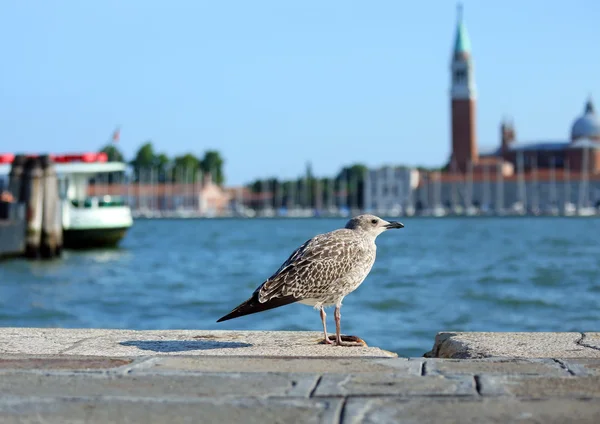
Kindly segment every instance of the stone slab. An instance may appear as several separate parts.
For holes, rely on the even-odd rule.
[[[417,398],[407,399],[390,397],[384,398],[364,398],[356,397],[348,400],[344,408],[342,422],[346,424],[374,424],[397,423],[409,424],[430,423],[484,423],[488,424],[523,423],[566,424],[564,423],[595,424],[600,423],[600,402],[593,400],[589,401],[574,399],[559,399],[532,401],[521,401],[510,398],[502,398],[474,399],[470,398],[454,399],[421,399]]]
[[[582,334],[584,335],[580,341],[580,344],[587,347],[595,349],[599,351],[600,351],[600,333],[596,332],[587,332]]]
[[[562,377],[536,377],[514,376],[481,376],[479,380],[480,386],[480,393],[484,396],[488,395],[493,396],[509,395],[521,398],[532,399],[561,398],[600,398],[600,376]],[[597,399],[596,402],[600,403]]]
[[[564,359],[560,358],[562,359],[558,359],[565,367],[571,373],[578,376],[585,375],[600,375],[600,358],[578,358]]]
[[[600,422],[600,358],[597,354],[598,333],[440,333],[433,351],[425,358],[403,358],[376,348],[364,347],[340,347],[320,345],[320,332],[258,332],[171,330],[151,331],[2,328],[0,336],[0,422],[16,423],[27,422],[55,423],[74,422],[98,423],[119,422],[151,423],[158,422],[331,423],[512,422],[560,423],[567,422]],[[471,359],[431,358],[436,355],[454,355]]]
[[[374,347],[344,347],[320,344],[322,337],[321,332],[271,331],[216,331],[194,330],[159,330],[145,331],[102,329],[17,328],[0,328],[0,354],[44,354],[63,355],[129,357],[165,355],[250,356],[291,357],[397,357],[397,354]]]
[[[404,358],[357,358],[353,357],[343,358],[334,357],[330,358],[293,358],[271,357],[209,357],[205,356],[185,357],[178,356],[176,357],[159,357],[147,366],[143,362],[139,368],[134,368],[133,372],[157,372],[174,371],[197,372],[283,372],[306,373],[377,373],[400,373],[406,375],[420,375],[423,360],[408,360]]]
[[[226,396],[235,397],[247,396],[252,397],[266,396],[283,397],[308,397],[317,384],[319,375],[286,373],[207,373],[191,375],[180,374],[165,376],[160,374],[144,375],[127,374],[123,375],[108,374],[56,373],[25,373],[15,372],[0,374],[0,393],[20,397],[99,397],[104,396],[167,399],[184,397],[189,398]]]
[[[112,423],[169,424],[213,423],[242,424],[298,423],[315,424],[338,424],[341,411],[342,399],[295,399],[273,398],[266,399],[252,398],[235,399],[227,398],[203,398],[192,401],[186,400],[176,400],[170,401],[129,398],[129,399],[108,398],[94,399],[13,399],[4,397],[0,402],[0,422],[7,424],[39,423],[46,424],[81,423],[89,424]]]
[[[483,374],[490,375],[534,375],[567,376],[571,374],[558,363],[551,359],[503,359],[489,358],[487,359],[472,359],[468,360],[450,359],[428,359],[425,364],[425,373],[428,375],[444,375],[448,376],[461,375],[479,375]]]
[[[586,338],[590,343],[586,345],[581,344],[583,333],[573,332],[554,333],[548,332],[523,333],[517,332],[478,332],[460,333],[442,332],[437,335],[432,350],[424,355],[428,357],[465,359],[472,358],[503,357],[512,358],[600,358],[600,348],[595,348],[593,344],[600,337],[599,333],[586,333]]]
[[[474,378],[468,376],[452,378],[447,378],[440,376],[422,376],[416,377],[393,374],[368,374],[336,375],[324,375],[318,385],[313,396],[324,396],[328,397],[345,396],[453,396],[477,395]]]
[[[59,357],[48,355],[37,355],[33,356],[19,355],[14,355],[6,356],[0,357],[0,372],[6,370],[87,370],[110,369],[121,367],[131,364],[134,360],[126,358],[88,357],[75,357],[69,356],[63,357]]]

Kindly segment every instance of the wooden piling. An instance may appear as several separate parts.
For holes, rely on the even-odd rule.
[[[43,172],[43,202],[42,225],[40,253],[43,258],[53,258],[61,255],[62,243],[62,217],[57,174],[53,164],[49,156],[45,155],[40,157],[40,162]]]
[[[29,258],[37,258],[40,252],[42,224],[43,206],[43,172],[39,158],[27,158],[24,165],[20,199],[24,199],[26,206],[26,243],[25,256]]]
[[[25,199],[21,197],[22,190],[24,166],[27,158],[23,155],[16,155],[11,166],[11,169],[9,173],[9,181],[8,190],[13,196],[18,203],[25,202]]]

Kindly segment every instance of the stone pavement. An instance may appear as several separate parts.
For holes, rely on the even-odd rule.
[[[432,350],[424,355],[429,357],[458,358],[513,357],[537,357],[541,358],[560,357],[600,358],[600,333],[594,332],[476,332],[440,332],[436,337]]]
[[[396,357],[395,353],[385,351],[375,347],[358,347],[348,350],[333,350],[327,345],[317,343],[323,339],[322,333],[317,332],[285,331],[241,331],[163,330],[145,331],[102,329],[9,328],[0,328],[0,353],[93,355],[112,356],[184,355],[237,356],[363,356]]]
[[[0,329],[0,423],[101,423],[118,422],[153,423],[427,423],[507,423],[600,423],[600,357],[581,357],[579,352],[556,351],[558,357],[491,357],[479,359],[397,358],[375,348],[354,348],[316,345],[317,333],[299,333],[312,342],[297,347],[307,355],[293,355],[298,333],[274,333],[235,332],[250,354],[211,354],[202,344],[190,345],[184,350],[164,349],[164,341],[177,341],[176,346],[195,341],[194,335],[211,336],[212,332],[181,331],[125,332],[106,330]],[[148,344],[126,344],[129,354],[103,354],[100,340],[104,340],[108,353],[116,344],[138,340]],[[285,353],[261,344],[274,340],[287,347]],[[263,350],[271,355],[256,354],[252,349]],[[42,353],[45,344],[51,351]],[[221,343],[214,351],[225,348]]]

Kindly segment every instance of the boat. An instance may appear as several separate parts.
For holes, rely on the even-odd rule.
[[[521,201],[517,201],[513,203],[511,209],[510,207],[510,211],[511,215],[525,215],[526,213],[526,208],[523,202]]]
[[[124,172],[127,164],[120,162],[108,162],[106,153],[83,153],[78,154],[50,155],[58,178],[63,229],[63,248],[79,248],[114,247],[122,240],[126,233],[133,224],[132,213],[123,196],[103,195],[90,196],[87,191],[92,178],[100,179],[104,176],[108,177],[108,173]],[[8,175],[12,161],[5,160],[0,166],[0,175]]]
[[[466,208],[464,214],[467,216],[475,216],[479,214],[479,211],[477,207],[473,205],[471,205]]]
[[[414,216],[416,212],[415,208],[412,203],[409,203],[404,209],[404,216],[408,216],[409,217]]]
[[[442,205],[442,195],[441,178],[441,174],[438,172],[434,181],[434,205],[432,211],[432,215],[435,217],[445,217],[448,213]]]
[[[445,217],[447,214],[447,212],[443,206],[439,205],[435,205],[432,210],[431,213],[432,216],[437,217]]]

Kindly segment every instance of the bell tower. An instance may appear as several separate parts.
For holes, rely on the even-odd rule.
[[[459,171],[464,172],[468,169],[468,163],[477,164],[478,154],[476,136],[476,91],[470,41],[462,15],[462,5],[458,4],[458,17],[455,42],[451,62],[451,87],[450,92],[451,96],[452,156],[450,160]]]

